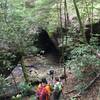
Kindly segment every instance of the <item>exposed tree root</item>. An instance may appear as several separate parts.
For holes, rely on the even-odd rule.
[[[74,88],[73,90],[63,93],[66,94],[66,95],[76,91]]]

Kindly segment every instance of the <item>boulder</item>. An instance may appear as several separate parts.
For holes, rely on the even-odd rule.
[[[35,3],[35,0],[26,0],[25,2],[25,6],[28,8],[33,8]]]

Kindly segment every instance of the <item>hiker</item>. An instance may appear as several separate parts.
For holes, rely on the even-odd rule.
[[[61,75],[60,77],[60,81],[62,86],[62,95],[64,99],[64,90],[65,78],[66,76],[65,75]]]
[[[42,86],[42,81],[40,81],[36,91],[36,96],[37,100],[39,100],[40,94],[41,96]]]
[[[61,80],[62,85],[64,85],[66,76],[65,75],[61,75],[60,78],[60,82]]]
[[[42,84],[40,86],[37,91],[38,97],[38,99],[36,100],[50,100],[50,96],[51,92],[49,84],[47,84],[47,81],[44,77],[42,80]]]
[[[48,76],[49,74],[51,78],[53,81],[55,71],[54,71],[53,67],[50,67],[50,70],[48,72]]]
[[[62,90],[62,84],[57,76],[56,78],[55,76],[55,80],[53,93],[53,100],[59,100]]]

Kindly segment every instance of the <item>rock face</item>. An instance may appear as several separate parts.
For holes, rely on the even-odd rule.
[[[43,58],[37,57],[32,57],[34,58],[28,57],[30,58],[25,58],[24,61],[24,63],[26,67],[28,77],[29,81],[35,82],[36,81],[40,81],[41,78],[42,80],[42,78],[47,76],[47,74],[45,71],[46,71],[46,67],[48,67],[44,65],[41,59]],[[15,83],[19,83],[24,81],[24,78],[22,68],[20,64],[14,68],[11,73],[6,79],[11,83],[14,84],[14,80],[17,82]],[[41,73],[41,68],[43,70]],[[45,72],[46,73],[42,73],[44,72]]]
[[[43,50],[47,53],[50,53],[54,55],[54,56],[59,58],[60,54],[58,47],[54,44],[57,44],[53,42],[46,31],[47,30],[45,30],[41,28],[39,28],[37,32],[38,34],[37,39],[38,37],[38,41],[36,41],[37,46]]]
[[[16,83],[20,83],[20,82],[24,81],[23,70],[22,72],[22,67],[15,67],[12,72],[12,74],[11,74],[6,78],[10,83],[14,84],[14,78],[16,82]],[[34,81],[39,80],[39,75],[37,70],[33,68],[27,68],[27,73],[29,77],[29,81]]]
[[[12,72],[12,74],[11,74],[6,78],[10,83],[14,83],[13,77],[15,79],[16,83],[18,83],[24,80],[23,75],[22,68],[20,67],[15,67]]]
[[[92,36],[97,37],[98,38],[98,45],[100,45],[100,21],[96,23],[93,23],[93,24],[88,24],[86,25],[85,35],[86,35],[86,39],[88,43],[89,43]],[[91,34],[91,31],[92,31],[92,34]],[[91,35],[93,35],[91,36]],[[92,28],[92,29],[91,28]],[[97,35],[96,35],[97,34]]]

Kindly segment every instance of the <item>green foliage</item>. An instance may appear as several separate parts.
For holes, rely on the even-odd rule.
[[[87,85],[85,83],[82,83],[78,84],[75,88],[78,92],[83,93],[85,88]]]
[[[32,26],[32,22],[33,24],[32,18],[31,20],[29,16],[26,16],[28,15],[24,12],[25,10],[25,6],[24,8],[21,4],[25,2],[23,1],[14,0],[16,1],[14,2],[11,0],[11,3],[10,1],[6,2],[6,0],[2,1],[4,0],[2,0],[1,5],[4,6],[0,8],[3,13],[4,14],[0,15],[0,17],[2,17],[1,21],[3,22],[0,25],[2,24],[1,28],[0,26],[1,34],[0,32],[1,37],[0,37],[2,42],[3,40],[7,41],[7,44],[9,44],[13,46],[18,50],[16,51],[23,51],[24,53],[24,49],[28,47],[26,46],[30,47],[34,45],[34,33],[30,31],[32,31],[32,29],[30,29]],[[35,51],[36,53],[36,48]],[[6,4],[6,8],[5,6]],[[6,9],[6,13],[5,11]]]
[[[56,5],[57,1],[55,0],[46,0],[40,1],[42,0],[37,0],[36,3],[35,11],[38,12],[36,13],[38,14],[34,13],[34,23],[35,21],[36,25],[41,26],[48,30],[49,32],[53,32],[55,30],[55,26],[56,28],[58,24],[58,16],[57,7],[57,3]]]
[[[71,97],[70,100],[77,100],[77,98],[73,97]]]
[[[12,96],[11,100],[22,100],[22,98],[21,94],[17,94],[16,96]]]
[[[89,45],[85,46],[87,45],[81,45],[79,46],[72,49],[74,50],[71,50],[71,54],[70,57],[71,55],[71,60],[69,60],[66,62],[66,66],[71,68],[71,69],[74,73],[76,75],[77,79],[81,81],[80,84],[79,84],[75,87],[78,92],[84,92],[84,90],[88,83],[90,77],[91,78],[92,78],[96,76],[98,72],[99,74],[100,70],[100,67],[99,69],[100,65],[100,59],[96,57],[96,56],[92,51],[92,47]],[[100,48],[96,46],[95,45],[97,51],[98,50],[100,49]]]
[[[0,39],[2,41],[6,41],[6,44],[9,48],[6,49],[7,52],[9,49],[10,48],[11,52],[10,50],[11,54],[13,51],[14,53],[17,52],[21,53],[21,57],[22,56],[26,55],[30,53],[32,54],[36,54],[38,52],[38,48],[35,47],[34,43],[35,39],[33,29],[34,25],[33,27],[33,21],[29,14],[33,14],[27,10],[29,9],[25,10],[25,6],[22,5],[26,2],[18,0],[15,0],[15,3],[13,0],[7,1],[9,0],[2,0],[0,1],[1,7],[0,5],[0,10],[2,13],[1,15],[0,13],[1,20],[0,27],[1,25],[0,30],[1,30],[0,35],[1,36]],[[4,60],[7,59],[7,55],[6,54],[5,59],[3,57],[2,63],[4,67],[3,69],[2,68],[2,66],[0,66],[0,69],[5,71],[6,67],[7,66],[10,70],[11,63],[12,62],[8,60]],[[24,76],[28,76],[25,74],[27,74],[25,70],[25,65],[24,67],[22,61],[21,64],[22,62],[22,67],[24,75]],[[3,45],[4,46],[4,43],[2,43]],[[11,58],[12,59],[14,60],[15,59]],[[6,73],[4,72],[3,72],[1,73]],[[5,50],[5,47],[3,47],[4,48]],[[27,13],[28,11],[28,15]],[[11,55],[10,57],[12,57]]]
[[[36,96],[32,95],[30,98],[30,100],[36,100]]]
[[[18,87],[22,94],[23,96],[24,94],[24,96],[28,94],[29,90],[33,87],[28,83],[24,82],[21,82]]]
[[[36,33],[34,31],[34,26],[41,26],[45,29],[51,34],[48,35],[52,36],[52,31],[53,33],[56,29],[56,28],[60,26],[59,19],[59,7],[56,5],[60,5],[59,0],[36,0],[34,6],[30,8],[25,7],[25,0],[0,0],[0,46],[2,41],[6,43],[3,43],[3,47],[5,50],[4,44],[6,44],[6,51],[7,49],[8,51],[7,46],[13,51],[4,53],[5,52],[0,52],[0,71],[6,70],[6,69],[10,70],[12,68],[12,64],[14,61],[16,57],[13,53],[14,52],[21,52],[23,57],[24,54],[36,54],[39,50],[36,46],[35,41],[37,41]],[[87,0],[77,0],[73,3],[76,4],[77,2],[76,9],[79,8],[79,13],[77,10],[78,18],[76,18],[75,23],[72,23],[68,28],[69,30],[67,35],[67,33],[65,34],[63,39],[62,46],[65,50],[64,54],[65,56],[67,55],[71,60],[66,61],[66,66],[70,67],[73,71],[79,80],[82,80],[88,77],[96,75],[100,70],[100,61],[91,51],[91,47],[88,45],[83,45],[79,43],[77,43],[76,39],[75,41],[76,37],[81,41],[82,37],[78,32],[77,34],[76,29],[78,29],[79,24],[77,23],[77,19],[79,19],[80,25],[82,27],[81,23],[82,24],[81,20],[85,22],[90,16],[90,20],[95,19],[95,15],[94,18],[91,17],[93,12],[97,15],[96,18],[99,16],[100,18],[100,7],[99,0],[97,0],[93,1],[93,6],[91,0],[85,1]],[[28,84],[24,82],[23,82],[18,85],[23,95],[26,95],[31,88],[30,84]],[[69,16],[73,18],[76,16],[74,7],[72,1],[68,0],[67,1],[67,5],[69,9],[68,10]],[[6,81],[1,75],[0,78],[0,94],[4,91],[6,86],[9,85]],[[91,43],[95,48],[100,50],[96,45],[97,45],[97,38],[91,38]],[[83,91],[86,84],[84,83],[85,84],[80,84],[76,87],[78,91]],[[62,20],[64,25],[64,17],[63,12],[64,6],[62,2]],[[71,55],[66,51],[71,50]],[[22,62],[23,69],[25,69],[24,65]],[[70,18],[69,18],[72,22],[74,20]],[[77,100],[74,98],[70,99],[73,100]],[[31,98],[34,100],[33,97]]]
[[[0,94],[1,96],[4,92],[5,93],[6,88],[10,85],[5,79],[4,77],[0,75]]]
[[[3,76],[5,74],[3,73],[7,74],[5,72],[9,71],[13,68],[14,68],[15,63],[14,63],[16,58],[15,54],[8,52],[0,52],[0,74],[1,72]]]
[[[98,38],[96,37],[92,37],[90,40],[91,45],[95,46],[98,45]]]
[[[83,79],[84,77],[88,77],[92,74],[94,74],[90,72],[93,72],[98,73],[96,72],[100,71],[99,69],[100,63],[99,59],[96,57],[97,56],[93,54],[91,50],[91,46],[86,46],[82,45],[82,46],[74,48],[71,52],[71,56],[72,60],[71,60],[66,63],[68,67],[70,67],[75,73],[75,74],[78,78],[79,79]]]

